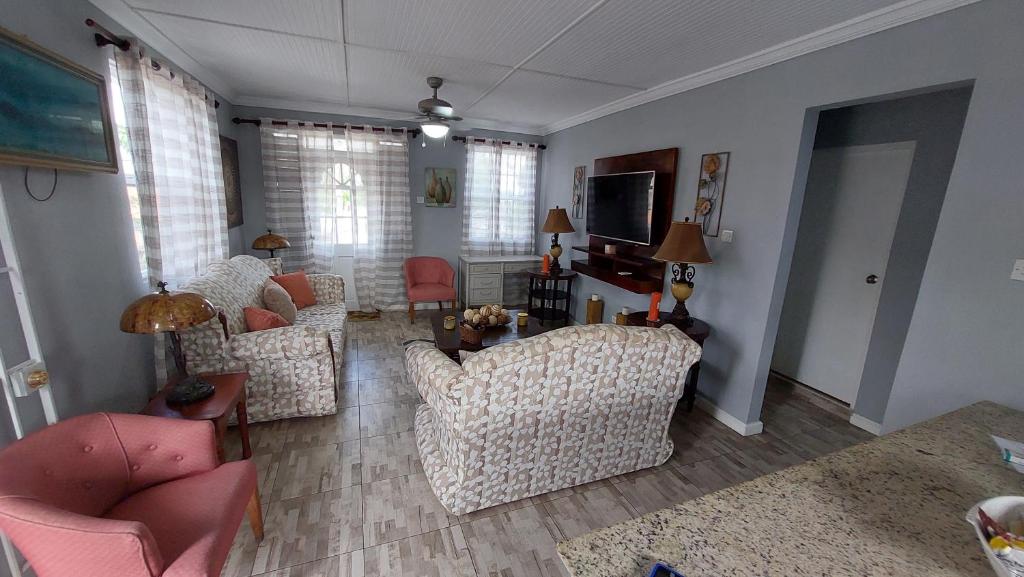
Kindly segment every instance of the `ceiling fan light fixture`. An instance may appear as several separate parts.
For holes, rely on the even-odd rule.
[[[430,138],[437,139],[444,138],[448,133],[450,129],[449,124],[436,120],[431,120],[421,124],[421,128],[426,136]]]

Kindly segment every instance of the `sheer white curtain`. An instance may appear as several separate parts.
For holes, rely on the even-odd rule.
[[[303,268],[319,272],[333,272],[335,253],[352,254],[357,298],[362,310],[401,310],[406,307],[402,262],[412,254],[412,236],[408,176],[408,145],[406,132],[386,129],[381,132],[354,130],[346,125],[318,127],[289,122],[287,126],[273,125],[271,119],[261,119],[262,147],[268,225],[291,241],[292,248],[281,252],[289,269]]]
[[[467,161],[464,203],[462,253],[470,255],[501,255],[534,254],[537,149],[518,143],[503,145],[500,141],[488,140],[477,142],[470,140],[467,144]]]
[[[116,51],[116,61],[138,191],[146,260],[151,284],[161,280],[174,287],[204,272],[210,263],[226,258],[229,253],[224,189],[217,122],[213,95],[191,77],[177,72],[173,77],[165,66],[157,71],[151,60],[132,50],[127,52]]]

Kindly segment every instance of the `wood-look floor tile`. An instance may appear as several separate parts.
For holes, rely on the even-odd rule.
[[[346,382],[357,381],[358,379],[359,364],[355,357],[351,357],[344,360],[340,372],[342,382]]]
[[[258,577],[363,577],[364,556],[362,549],[352,552],[278,570],[263,574]]]
[[[358,384],[356,381],[340,382],[338,391],[337,404],[338,408],[344,408],[355,407],[359,405]]]
[[[257,476],[258,488],[261,498],[261,502],[265,504],[270,502],[280,469],[282,453],[274,453],[272,454],[262,454],[254,455],[251,459],[257,469]]]
[[[561,534],[547,513],[537,506],[529,506],[461,525],[479,576],[524,577],[551,577],[568,575],[555,550],[556,542],[561,539]]]
[[[257,544],[247,521],[242,521],[219,577],[250,577],[257,552]]]
[[[415,387],[408,381],[406,375],[374,379],[360,380],[358,384],[359,396],[359,405],[365,405],[376,404],[384,402],[409,401],[419,401],[419,394]]]
[[[365,549],[364,553],[366,577],[475,577],[475,570],[461,527],[455,526],[426,533]]]
[[[254,575],[331,557],[363,548],[361,485],[345,488],[288,500],[272,502],[265,513],[265,536],[257,551],[253,571]]]
[[[366,339],[360,340],[358,347],[357,360],[361,361],[389,357],[395,357],[404,356],[404,346],[395,339],[388,339]]]
[[[358,363],[358,380],[365,380],[398,377],[405,377],[406,374],[404,353],[392,356],[361,360]]]
[[[359,411],[359,425],[360,437],[364,438],[413,430],[415,410],[419,403],[418,401],[399,401],[360,406]]]
[[[613,484],[605,487],[572,495],[544,503],[543,507],[557,525],[563,539],[571,539],[591,531],[603,528],[633,518],[637,514]]]
[[[418,450],[414,430],[404,432],[361,439],[362,482],[367,483],[423,472]]]
[[[338,443],[358,439],[359,435],[359,407],[350,407],[348,408],[339,408],[337,414],[319,417],[305,417],[290,419],[284,437],[283,449],[305,448]]]
[[[361,466],[360,441],[356,440],[342,443],[288,450],[282,454],[280,467],[271,500],[276,501],[342,488],[361,483]]]
[[[448,514],[431,490],[425,475],[421,473],[374,482],[363,485],[364,542],[369,547],[447,527],[458,522],[456,518]]]
[[[663,468],[648,469],[624,475],[616,481],[616,488],[639,515],[646,514],[676,503],[692,499],[705,493],[674,467]]]
[[[254,423],[249,426],[250,445],[254,454],[276,453],[281,451],[285,442],[285,432],[289,425],[290,420],[278,420],[268,422]],[[235,435],[230,435],[234,439],[240,438]]]

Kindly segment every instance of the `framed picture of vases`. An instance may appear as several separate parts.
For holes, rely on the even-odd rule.
[[[424,203],[426,207],[450,208],[455,206],[456,184],[456,170],[452,168],[429,168],[425,168],[425,182]]]

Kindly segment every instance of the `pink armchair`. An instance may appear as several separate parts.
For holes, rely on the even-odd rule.
[[[246,509],[257,540],[262,539],[262,520],[254,465],[248,461],[218,464],[213,425],[207,421],[188,421],[136,415],[98,413],[72,418],[41,430],[0,450],[0,530],[7,534],[29,561],[38,577],[218,577]]]
[[[445,259],[438,257],[412,257],[403,262],[409,306],[409,312],[410,324],[415,322],[415,303],[437,301],[439,308],[443,309],[442,301],[450,301],[452,310],[456,309],[456,290],[454,286],[455,272]]]

